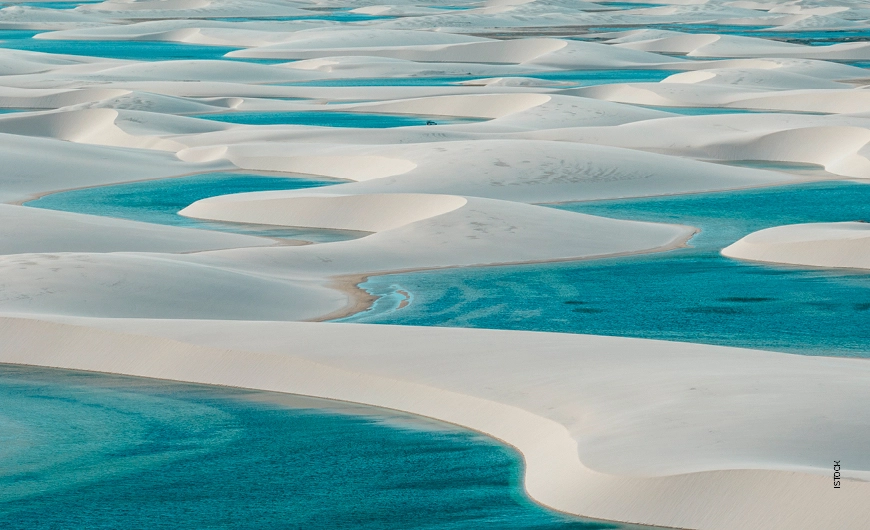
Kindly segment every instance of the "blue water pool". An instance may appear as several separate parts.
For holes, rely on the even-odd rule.
[[[31,30],[3,29],[0,29],[0,44],[4,47],[13,47],[8,45],[8,41],[17,40],[30,39],[39,32]]]
[[[663,106],[655,106],[637,105],[645,108],[689,116],[704,115],[734,114],[755,113],[777,113],[783,111],[769,110],[762,110],[716,107],[685,107]]]
[[[870,357],[870,274],[844,270],[813,270],[748,263],[721,257],[720,249],[753,231],[776,225],[806,222],[852,221],[870,219],[870,185],[851,182],[828,182],[731,192],[560,205],[562,209],[618,218],[686,224],[702,228],[702,232],[690,241],[692,247],[664,253],[579,262],[454,269],[372,277],[362,287],[382,297],[371,311],[351,317],[348,321],[394,324],[517,329],[639,337],[758,348],[806,354]]]
[[[515,452],[481,435],[441,423],[373,408],[269,393],[78,372],[0,364],[0,527],[10,530],[44,528],[60,530],[89,528],[334,529],[586,529],[625,528],[620,525],[583,520],[549,512],[529,501],[521,486],[521,460]]]
[[[181,216],[176,213],[196,201],[209,197],[228,194],[261,191],[303,189],[333,184],[337,181],[306,178],[287,178],[245,174],[211,173],[184,177],[153,180],[72,190],[50,194],[24,204],[32,207],[119,218],[182,227],[214,230],[285,239],[299,239],[317,242],[341,241],[358,237],[364,233],[347,231],[280,227],[239,223],[224,223],[198,220]]]
[[[34,2],[8,3],[4,3],[0,4],[0,8],[3,8],[13,6],[23,6],[47,9],[57,9],[62,10],[73,9],[81,5],[98,3],[102,0],[91,0],[87,1],[77,0],[71,1]]]
[[[74,55],[128,60],[149,61],[188,60],[224,60],[273,64],[287,62],[286,60],[224,57],[227,53],[240,49],[236,47],[216,46],[171,42],[145,41],[106,41],[32,39],[38,32],[27,30],[0,30],[0,49],[5,48],[56,54]]]
[[[662,7],[664,4],[648,3],[620,2],[599,2],[598,5],[608,7],[621,10],[626,10],[648,8]]]
[[[331,127],[386,128],[465,123],[471,123],[483,121],[479,119],[433,116],[428,116],[362,113],[310,111],[248,112],[240,111],[217,114],[199,115],[198,118],[231,123],[253,125],[301,125]]]

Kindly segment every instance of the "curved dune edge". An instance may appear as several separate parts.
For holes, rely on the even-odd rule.
[[[118,127],[115,122],[119,115],[118,111],[111,109],[85,109],[65,112],[49,112],[32,115],[17,116],[13,115],[0,118],[0,133],[57,139],[76,143],[158,150],[175,152],[186,147],[176,141],[150,136],[135,136],[128,134]]]
[[[870,269],[870,224],[862,222],[847,222],[843,223],[815,223],[779,226],[752,233],[723,249],[721,253],[727,257],[763,262],[815,267]]]
[[[460,208],[468,202],[465,198],[451,195],[416,194],[319,195],[313,196],[288,196],[280,192],[265,192],[261,193],[220,196],[198,201],[178,212],[183,216],[216,221],[319,228],[373,232],[388,230],[440,215]]]
[[[405,159],[375,155],[275,155],[256,151],[244,146],[222,145],[205,146],[182,149],[175,154],[183,162],[203,163],[226,160],[241,169],[260,171],[272,171],[313,175],[357,181],[361,181],[401,175],[417,168],[417,164]]]
[[[361,112],[380,112],[394,114],[431,115],[491,119],[497,119],[543,105],[551,100],[551,96],[543,94],[477,94],[475,95],[459,95],[437,96],[379,103],[370,103],[350,106],[346,108]]]
[[[723,470],[647,478],[610,475],[590,470],[578,458],[577,443],[562,425],[518,407],[402,379],[371,374],[316,362],[288,353],[245,351],[204,346],[191,342],[31,319],[0,317],[1,362],[83,370],[291,393],[353,402],[404,411],[471,428],[501,440],[519,449],[525,460],[525,487],[532,498],[559,511],[603,519],[683,528],[767,530],[783,529],[860,528],[870,517],[870,506],[864,501],[870,493],[870,483],[847,481],[847,487],[834,491],[827,477],[794,472],[763,470]],[[353,347],[367,351],[380,346],[371,340],[372,326],[290,323],[297,328],[302,348],[328,326],[330,334],[340,330]],[[377,326],[384,342],[413,338],[412,328]],[[524,333],[445,329],[434,332],[445,337],[457,332],[466,337],[475,334],[520,334]],[[842,364],[845,370],[862,362],[825,358],[821,362]],[[612,339],[616,341],[645,342],[628,339]]]
[[[461,265],[430,267],[423,267],[350,274],[334,276],[329,279],[328,287],[341,292],[347,296],[347,302],[345,306],[335,311],[305,320],[307,322],[324,322],[339,321],[370,309],[379,298],[365,290],[361,285],[373,277],[394,274],[402,274],[432,270],[450,269],[462,267],[493,267],[523,265],[542,263],[577,262],[598,259],[623,257],[643,254],[663,252],[685,247],[690,239],[700,231],[693,227],[687,227],[686,231],[666,244],[651,248],[625,252],[615,252],[599,255],[539,260],[513,261],[475,265]]]
[[[463,42],[443,44],[418,44],[398,45],[389,42],[383,45],[363,46],[355,45],[351,42],[320,42],[292,41],[229,52],[226,57],[280,59],[292,60],[325,58],[337,56],[372,56],[435,63],[442,62],[465,63],[523,64],[559,51],[567,46],[567,42],[559,39],[541,38],[529,38],[512,40],[488,40],[480,42]]]

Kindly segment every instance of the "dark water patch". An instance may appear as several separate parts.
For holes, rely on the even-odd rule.
[[[688,308],[684,310],[691,313],[709,314],[732,315],[740,313],[740,310],[732,307],[726,307],[707,306],[703,307],[698,307]]]
[[[727,297],[717,299],[723,302],[752,303],[764,302],[777,300],[775,298],[765,297],[741,297]]]

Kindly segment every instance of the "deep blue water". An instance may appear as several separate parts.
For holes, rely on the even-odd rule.
[[[332,127],[386,128],[478,122],[482,120],[437,116],[424,116],[408,115],[310,111],[280,111],[250,112],[239,111],[218,114],[198,115],[198,118],[231,123],[253,125],[302,125]]]
[[[719,250],[754,230],[791,223],[870,220],[870,185],[851,182],[827,182],[741,191],[642,199],[577,203],[557,206],[562,209],[618,218],[686,224],[702,228],[702,232],[690,241],[691,248],[631,257],[563,263],[453,269],[372,277],[362,287],[383,297],[372,310],[346,320],[375,323],[536,330],[650,338],[758,348],[806,354],[870,357],[870,274],[845,270],[813,270],[748,263],[721,257]],[[402,309],[396,309],[403,300],[411,303]]]
[[[119,218],[166,225],[232,232],[258,236],[288,239],[300,239],[318,242],[338,241],[358,237],[362,233],[346,231],[280,227],[237,223],[224,223],[198,220],[181,216],[176,213],[196,201],[208,197],[237,193],[276,190],[305,189],[333,184],[337,181],[308,178],[287,178],[245,174],[210,173],[185,177],[152,180],[71,190],[50,194],[26,203],[26,206]]]
[[[79,372],[0,364],[0,527],[7,529],[201,529],[442,529],[585,529],[624,528],[619,525],[581,520],[549,512],[529,501],[521,486],[521,461],[516,452],[479,434],[441,423],[369,407],[269,393]]]

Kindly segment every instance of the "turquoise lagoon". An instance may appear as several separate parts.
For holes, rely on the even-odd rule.
[[[515,451],[477,433],[446,424],[371,407],[264,392],[89,373],[0,364],[0,522],[0,527],[10,530],[44,528],[63,530],[125,528],[296,529],[447,530],[472,528],[518,530],[581,530],[629,528],[621,525],[579,519],[547,511],[529,500],[522,489],[522,461]]]
[[[747,347],[806,354],[870,357],[870,274],[847,270],[818,270],[748,263],[721,257],[719,250],[751,232],[781,224],[864,220],[870,218],[870,185],[852,182],[826,182],[739,191],[640,199],[575,203],[556,206],[562,209],[609,217],[692,225],[703,230],[689,242],[691,247],[668,252],[589,261],[496,267],[464,268],[371,277],[362,287],[381,297],[370,311],[350,317],[346,321],[392,324],[513,329],[637,337]],[[402,301],[411,303],[397,310]]]
[[[44,31],[18,30],[0,30],[0,49],[5,48],[55,54],[73,55],[127,60],[148,61],[192,60],[226,60],[270,64],[288,62],[284,60],[236,58],[223,56],[228,53],[242,48],[237,47],[215,46],[172,42],[152,41],[119,41],[34,39],[33,36]]]
[[[71,190],[50,194],[26,203],[25,206],[126,219],[136,221],[183,227],[214,230],[285,239],[300,239],[317,242],[326,242],[352,239],[364,234],[360,232],[333,230],[282,227],[237,223],[227,223],[197,220],[178,215],[180,210],[201,199],[214,196],[248,192],[303,189],[334,184],[340,181],[309,178],[291,178],[231,173],[209,173],[184,177],[151,180]]]

